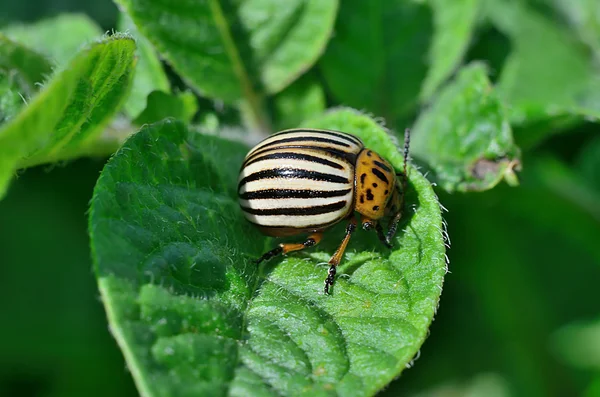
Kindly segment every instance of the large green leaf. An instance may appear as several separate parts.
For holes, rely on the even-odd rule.
[[[341,266],[332,296],[322,295],[326,266],[322,265],[339,245],[345,225],[340,224],[327,235],[324,243],[307,252],[294,254],[259,268],[251,261],[275,244],[243,219],[237,202],[236,189],[239,166],[248,148],[232,141],[189,132],[181,123],[168,120],[146,127],[132,137],[105,167],[95,189],[90,217],[92,248],[100,290],[114,336],[122,349],[142,396],[205,395],[260,396],[283,395],[372,395],[400,373],[407,366],[423,342],[436,309],[446,268],[440,207],[428,181],[415,169],[410,167],[406,215],[392,251],[383,247],[372,233],[357,231]],[[373,120],[354,111],[342,110],[329,113],[307,125],[342,129],[356,134],[401,170],[402,158],[389,136]]]
[[[170,83],[159,59],[156,51],[148,40],[140,34],[130,17],[124,13],[120,13],[118,26],[120,31],[127,32],[133,36],[136,40],[136,50],[137,60],[134,78],[130,94],[124,106],[124,110],[130,118],[134,118],[138,117],[148,104],[148,96],[154,91],[162,91],[165,93],[170,93]]]
[[[167,2],[156,0],[116,0],[132,18],[143,35],[156,45],[158,50],[189,83],[204,95],[233,104],[243,99],[250,107],[256,119],[264,118],[262,99],[265,93],[275,93],[281,91],[314,63],[323,50],[331,33],[337,9],[338,0],[251,0],[239,1],[223,0],[183,1]]]
[[[47,56],[60,66],[65,65],[83,46],[101,37],[103,33],[101,29],[94,21],[84,14],[61,14],[55,17],[42,20],[35,23],[29,24],[18,23],[2,28],[3,32],[12,39]]]
[[[428,0],[433,9],[434,25],[434,33],[429,54],[429,69],[422,86],[420,95],[422,100],[427,101],[459,65],[468,47],[475,27],[478,14],[480,0]]]
[[[430,43],[433,27],[431,8],[422,2],[399,0],[386,1],[382,0],[347,0],[342,2],[334,36],[330,42],[326,52],[320,61],[320,65],[329,88],[338,102],[357,108],[365,109],[385,118],[387,122],[393,125],[399,117],[404,116],[416,107],[422,83],[427,73],[427,50]]]
[[[8,183],[17,168],[69,158],[94,150],[97,145],[96,138],[106,124],[118,109],[126,97],[130,83],[133,67],[135,44],[129,36],[116,35],[94,44],[76,56],[62,72],[54,76],[37,96],[15,117],[0,129],[0,197],[4,195]]]
[[[447,191],[467,191],[472,190],[479,191],[492,188],[504,178],[510,183],[515,182],[514,168],[519,164],[519,150],[514,144],[510,127],[503,106],[488,80],[486,67],[478,63],[474,63],[461,70],[455,80],[443,89],[435,103],[420,116],[415,125],[412,143],[414,155],[424,162],[433,173],[432,177]]]

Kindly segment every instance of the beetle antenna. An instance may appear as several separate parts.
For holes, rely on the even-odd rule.
[[[410,128],[405,128],[404,145],[404,149],[403,153],[404,159],[403,169],[402,184],[402,192],[400,202],[400,209],[404,208],[404,199],[407,186],[407,166],[409,154],[410,138]]]

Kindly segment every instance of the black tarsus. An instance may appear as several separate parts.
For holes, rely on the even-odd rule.
[[[269,251],[262,255],[259,259],[255,260],[255,264],[257,264],[257,265],[266,260],[268,260],[275,256],[279,255],[283,252],[283,248],[281,245]]]
[[[379,239],[386,247],[391,249],[392,248],[392,244],[391,243],[387,238],[383,231],[383,229],[380,223],[377,223],[376,226],[376,232]]]

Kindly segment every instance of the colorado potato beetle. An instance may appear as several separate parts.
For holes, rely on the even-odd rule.
[[[389,248],[401,217],[407,181],[406,167],[409,145],[409,129],[405,132],[403,172],[396,173],[390,163],[375,152],[365,147],[362,141],[353,135],[337,131],[313,129],[290,129],[273,134],[259,143],[249,151],[241,167],[238,188],[240,206],[246,218],[268,236],[279,237],[309,234],[304,243],[280,244],[257,259],[256,264],[278,255],[314,246],[320,242],[326,229],[343,220],[348,221],[344,238],[329,262],[329,270],[325,282],[324,291],[327,295],[334,281],[337,267],[357,224],[354,212],[360,213],[363,230],[375,230],[380,241]],[[386,234],[380,222],[385,216],[390,218]]]

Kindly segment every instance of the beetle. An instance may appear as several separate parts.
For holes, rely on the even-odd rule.
[[[258,227],[263,234],[275,237],[283,237],[309,234],[303,243],[283,243],[261,256],[256,262],[258,264],[275,256],[312,247],[320,242],[325,230],[343,220],[348,220],[344,238],[329,262],[329,270],[325,280],[324,293],[328,295],[336,274],[336,267],[340,262],[352,234],[357,227],[355,212],[360,214],[362,229],[375,231],[380,241],[389,248],[401,218],[407,182],[407,165],[410,135],[409,129],[405,131],[403,172],[396,173],[392,165],[373,150],[366,148],[361,140],[353,135],[339,131],[301,128],[285,130],[274,134],[261,141],[247,154],[241,167],[238,182],[238,192],[239,202],[246,219]],[[380,220],[389,216],[388,230],[385,234]]]

